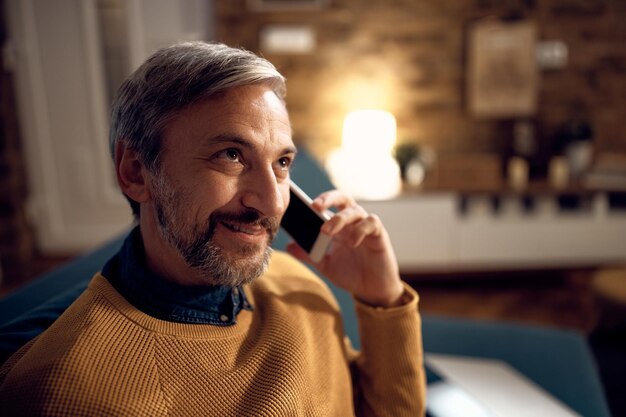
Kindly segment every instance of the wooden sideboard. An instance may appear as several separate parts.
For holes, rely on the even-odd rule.
[[[365,209],[380,216],[390,234],[402,273],[420,273],[525,269],[597,267],[626,262],[626,192],[615,192],[577,188],[555,191],[541,185],[522,191],[495,189],[407,191],[393,200],[379,201],[359,201]]]

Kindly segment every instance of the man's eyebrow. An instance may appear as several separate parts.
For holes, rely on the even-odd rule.
[[[216,144],[230,143],[242,146],[242,147],[253,150],[257,147],[255,144],[239,136],[231,134],[220,134],[210,138],[207,142],[208,146]],[[288,154],[290,153],[295,154],[299,153],[296,147],[292,145],[284,147],[281,153],[284,154]]]
[[[250,142],[239,136],[231,134],[219,134],[219,135],[212,137],[207,140],[206,144],[210,146],[210,145],[226,143],[231,143],[239,145],[243,147],[250,148],[254,148],[254,145]]]

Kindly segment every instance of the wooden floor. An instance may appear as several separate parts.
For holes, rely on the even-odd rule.
[[[587,334],[595,327],[598,316],[597,307],[591,286],[592,270],[567,271],[553,270],[551,271],[518,271],[478,274],[456,277],[451,274],[444,276],[408,276],[404,278],[420,293],[420,310],[424,313],[469,318],[502,320],[572,329]]]

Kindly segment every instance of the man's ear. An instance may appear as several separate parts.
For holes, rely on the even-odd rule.
[[[150,194],[146,182],[146,175],[144,166],[140,160],[138,153],[134,150],[128,147],[124,140],[119,140],[116,145],[115,154],[115,163],[117,179],[122,192],[129,198],[140,204],[149,200]]]

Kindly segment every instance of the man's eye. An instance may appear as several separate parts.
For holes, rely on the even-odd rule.
[[[278,160],[278,162],[279,166],[284,169],[289,169],[291,166],[293,161],[291,158],[287,157],[283,157]]]
[[[219,156],[231,161],[239,161],[240,159],[240,154],[238,150],[234,149],[227,149],[222,151],[218,154]]]

